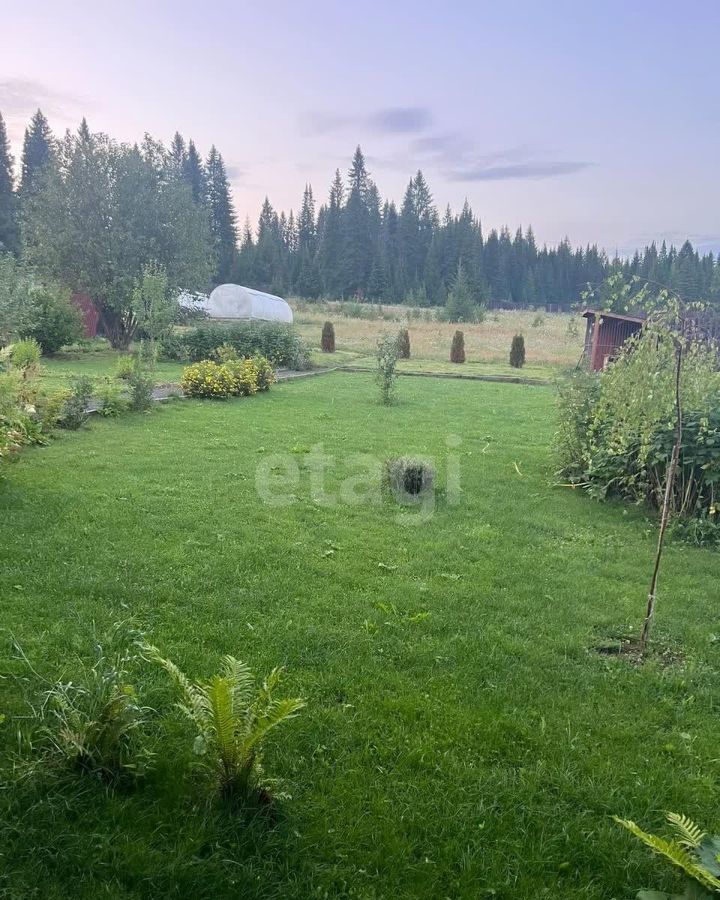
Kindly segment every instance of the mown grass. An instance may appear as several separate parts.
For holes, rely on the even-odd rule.
[[[88,654],[95,630],[131,615],[193,678],[211,675],[226,652],[247,660],[258,674],[279,663],[287,666],[286,691],[307,698],[308,708],[270,743],[266,768],[288,781],[292,793],[275,824],[234,814],[209,801],[188,769],[191,735],[173,708],[171,690],[160,673],[148,668],[140,680],[146,702],[156,709],[150,739],[159,755],[159,767],[137,789],[112,791],[87,780],[51,790],[38,781],[0,791],[0,896],[58,898],[443,898],[626,898],[642,886],[671,887],[673,876],[608,819],[613,812],[661,830],[663,809],[680,810],[718,830],[718,660],[718,554],[671,543],[663,566],[656,632],[681,650],[683,663],[665,669],[651,661],[641,669],[588,651],[615,628],[640,624],[656,533],[640,510],[598,505],[552,481],[553,392],[545,387],[403,378],[396,407],[380,408],[369,376],[339,373],[275,387],[269,394],[226,404],[189,400],[64,436],[48,448],[25,452],[0,490],[0,594],[3,612],[0,706],[9,716],[0,729],[7,782],[18,714],[37,683],[12,651],[11,634],[44,676],[72,678],[78,654]],[[320,442],[337,463],[325,481],[330,496],[359,465],[350,454],[434,456],[444,488],[448,435],[460,436],[462,503],[452,506],[442,494],[429,521],[400,524],[394,504],[346,506],[311,496],[306,452]],[[256,468],[279,450],[304,468],[290,506],[265,506],[256,495]]]

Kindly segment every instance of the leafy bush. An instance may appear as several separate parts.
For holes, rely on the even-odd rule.
[[[321,337],[321,348],[324,353],[335,353],[335,334],[333,322],[327,321],[323,325]]]
[[[124,355],[119,357],[116,363],[113,374],[115,378],[125,381],[129,380],[133,373],[135,368],[135,361],[132,355]]]
[[[250,357],[257,353],[263,354],[273,365],[292,367],[302,348],[301,341],[290,324],[271,322],[243,321],[227,325],[213,324],[203,324],[181,336],[173,337],[173,347],[176,341],[180,343],[190,361],[200,361],[209,359],[217,348],[225,344],[232,346],[237,352],[239,357]],[[166,341],[163,345],[164,352],[168,351],[169,345]]]
[[[557,451],[561,474],[571,482],[582,485],[599,500],[614,496],[660,508],[675,437],[674,381],[675,353],[672,338],[649,330],[627,342],[616,362],[600,375],[577,373],[560,384],[560,425],[557,437]],[[683,521],[699,523],[688,530],[697,539],[715,534],[719,508],[717,486],[720,482],[720,378],[715,347],[704,342],[689,342],[685,348],[682,379],[684,427],[678,469],[672,497],[672,512]]]
[[[190,361],[190,351],[182,335],[170,334],[161,338],[158,342],[158,350],[159,358],[163,360],[185,362]]]
[[[397,340],[398,342],[398,354],[400,359],[409,359],[411,354],[409,331],[405,327],[399,331]]]
[[[213,351],[213,356],[219,363],[225,363],[239,360],[240,358],[238,351],[235,347],[228,343],[225,343]]]
[[[252,357],[257,373],[257,385],[259,391],[267,391],[276,380],[274,370],[269,360],[259,354]]]
[[[153,393],[155,385],[153,375],[137,362],[130,376],[126,379],[129,391],[129,405],[130,409],[137,412],[149,410],[152,406],[153,402]]]
[[[398,357],[398,347],[397,336],[385,334],[378,339],[376,354],[377,369],[376,374],[376,381],[380,389],[380,397],[383,405],[389,405],[392,401],[395,389],[397,374],[396,369]]]
[[[33,325],[23,331],[24,336],[35,339],[41,347],[43,354],[52,354],[60,350],[63,346],[72,344],[82,338],[83,332],[81,311],[71,301],[68,295],[61,292],[43,289],[32,292],[35,308]]]
[[[681,870],[688,880],[688,889],[682,896],[656,891],[640,891],[637,896],[638,900],[708,900],[720,893],[720,835],[709,836],[687,817],[669,812],[667,819],[674,833],[671,839],[667,840],[643,831],[635,822],[614,817],[615,821],[636,836],[654,852],[668,860],[675,866]]]
[[[466,359],[464,345],[464,335],[462,331],[456,329],[452,341],[450,355],[450,361],[454,363],[464,363]]]
[[[522,368],[525,362],[526,355],[524,337],[520,334],[516,334],[512,340],[509,359],[511,367],[518,368]]]
[[[168,672],[181,694],[179,708],[191,722],[196,731],[193,748],[208,773],[213,777],[223,798],[243,801],[266,793],[261,761],[264,741],[271,729],[296,716],[305,704],[300,698],[276,700],[273,694],[280,681],[282,670],[274,668],[258,692],[248,666],[229,655],[224,658],[221,673],[204,683],[194,683],[171,661],[162,657],[156,648],[147,646],[146,653]]]
[[[59,423],[60,427],[69,430],[76,430],[83,426],[88,418],[88,406],[93,395],[95,386],[93,380],[87,376],[74,376],[71,380],[71,387],[60,414]]]
[[[255,364],[252,359],[245,359],[226,362],[223,367],[231,376],[233,384],[232,394],[235,396],[250,396],[254,394],[258,391],[258,372]]]
[[[36,371],[42,355],[42,349],[39,343],[33,338],[26,338],[28,339],[18,340],[4,349],[3,355],[7,363],[17,369],[25,371],[29,370]]]
[[[146,722],[149,709],[140,705],[135,689],[130,681],[133,670],[141,659],[137,642],[139,635],[126,623],[119,623],[95,643],[95,661],[91,667],[83,666],[82,673],[76,680],[51,683],[44,692],[42,702],[34,717],[36,731],[30,735],[31,746],[38,751],[43,768],[57,766],[83,773],[93,774],[109,781],[115,781],[126,775],[137,775],[147,767],[150,757],[139,739],[139,731]]]
[[[98,402],[98,413],[102,416],[108,418],[113,418],[118,416],[128,408],[128,401],[123,395],[120,386],[110,379],[104,379],[99,385],[95,392],[95,396]]]
[[[233,395],[235,388],[235,382],[231,374],[225,366],[209,360],[205,360],[185,368],[181,381],[181,386],[185,395],[191,397],[217,399],[225,399]]]

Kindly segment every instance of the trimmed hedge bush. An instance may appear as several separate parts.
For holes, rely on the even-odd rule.
[[[452,340],[450,355],[450,361],[454,363],[464,363],[466,359],[464,345],[464,334],[461,330],[456,330]]]
[[[284,323],[245,321],[231,324],[203,324],[181,335],[173,335],[160,343],[165,358],[198,362],[210,359],[219,347],[231,346],[240,357],[251,357],[257,354],[264,356],[275,366],[300,367],[305,354],[302,343],[292,327]]]
[[[512,340],[509,358],[510,365],[515,368],[522,368],[525,362],[526,356],[524,337],[520,334],[516,334]]]
[[[411,354],[409,333],[408,329],[404,328],[399,331],[398,338],[398,356],[402,359],[409,359]]]
[[[334,326],[332,322],[326,321],[323,326],[321,337],[321,348],[323,352],[330,353],[335,353],[335,337]]]

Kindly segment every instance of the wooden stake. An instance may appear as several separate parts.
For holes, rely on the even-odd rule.
[[[649,637],[650,630],[654,616],[657,596],[657,584],[665,536],[672,504],[672,496],[681,448],[683,427],[681,397],[682,344],[678,338],[674,338],[675,344],[675,395],[676,417],[675,440],[667,473],[665,490],[655,562],[651,582],[645,618],[643,624],[639,645],[640,654],[644,654]]]

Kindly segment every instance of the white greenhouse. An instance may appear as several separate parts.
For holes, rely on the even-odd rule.
[[[208,297],[203,296],[195,301],[192,305],[205,311],[211,319],[247,319],[293,323],[293,313],[288,303],[280,297],[235,284],[223,284],[216,287]],[[179,301],[184,304],[184,296]]]

